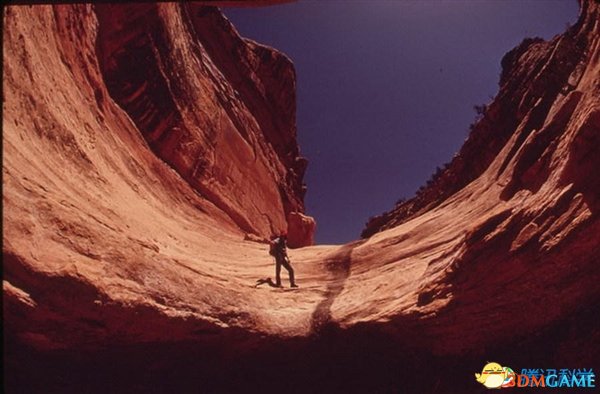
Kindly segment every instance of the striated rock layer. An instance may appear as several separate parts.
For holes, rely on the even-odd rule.
[[[512,150],[503,156],[502,172],[533,130],[541,130],[548,118],[551,108],[562,102],[570,92],[576,89],[589,62],[589,51],[593,49],[594,12],[590,11],[587,16],[563,34],[548,42],[538,38],[527,38],[518,46],[505,55],[502,61],[502,71],[499,83],[499,92],[492,102],[479,108],[480,119],[471,126],[471,133],[458,153],[422,187],[414,198],[399,203],[390,211],[370,219],[363,232],[363,237],[367,237],[379,231],[393,227],[440,204],[474,180],[480,177],[498,157],[511,138],[518,132],[518,140],[511,144]],[[569,122],[571,113],[562,118],[563,128]],[[514,190],[507,190],[502,199],[506,200]],[[538,158],[539,154],[530,158],[531,163]],[[584,2],[584,8],[588,8],[588,3]],[[512,185],[512,189],[520,187]],[[526,162],[524,166],[532,165]]]
[[[304,187],[302,181],[307,161],[300,156],[296,141],[295,114],[295,82],[295,72],[290,59],[273,49],[242,39],[231,25],[216,9],[185,4],[180,7],[132,4],[127,6],[98,5],[94,7],[98,25],[96,52],[108,93],[132,120],[156,155],[176,170],[193,188],[228,215],[244,231],[266,236],[285,227],[287,214],[303,210]]]
[[[19,6],[5,8],[3,79],[3,284],[6,384],[12,392],[135,392],[264,390],[395,391],[443,392],[471,391],[480,385],[469,378],[489,359],[514,367],[589,367],[599,359],[600,330],[597,324],[600,272],[599,182],[593,171],[600,167],[600,5],[584,1],[579,22],[553,41],[527,40],[504,58],[500,91],[455,159],[419,196],[369,224],[366,234],[371,237],[342,246],[314,246],[289,251],[301,289],[289,291],[255,283],[273,274],[273,262],[260,238],[287,227],[298,246],[311,243],[315,222],[301,214],[305,162],[295,141],[294,67],[283,54],[239,37],[228,21],[214,8],[183,4]]]

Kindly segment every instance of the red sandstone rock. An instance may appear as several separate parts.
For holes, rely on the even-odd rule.
[[[291,212],[288,216],[287,220],[288,222],[288,227],[287,231],[288,235],[288,245],[292,248],[296,248],[314,245],[314,235],[316,228],[316,224],[313,218],[302,214],[298,212]]]
[[[229,215],[243,231],[268,236],[274,228],[284,228],[288,212],[303,209],[303,177],[306,163],[299,153],[295,137],[295,94],[295,72],[290,59],[273,49],[242,39],[228,21],[214,8],[183,4],[134,4],[129,6],[96,5],[94,9],[98,18],[98,40],[97,51],[101,69],[110,95],[127,113],[157,156],[170,165],[203,196]]]
[[[4,20],[3,117],[3,272],[4,326],[13,349],[7,365],[14,371],[42,372],[32,354],[60,357],[73,380],[91,374],[90,369],[73,374],[86,349],[110,364],[140,358],[128,371],[171,371],[185,353],[194,374],[216,379],[215,371],[227,371],[219,382],[236,385],[231,376],[239,362],[264,354],[270,365],[292,365],[286,355],[272,362],[273,348],[286,348],[311,377],[325,368],[314,359],[347,372],[342,379],[321,379],[335,386],[368,375],[368,369],[393,368],[392,375],[407,369],[406,378],[424,375],[422,391],[440,390],[436,382],[457,374],[442,363],[464,361],[469,365],[499,354],[515,359],[543,353],[548,366],[567,367],[598,359],[599,329],[593,318],[600,298],[600,240],[598,162],[600,143],[600,5],[583,1],[580,22],[550,42],[527,41],[505,56],[500,92],[455,160],[417,199],[399,207],[370,229],[371,238],[341,246],[316,246],[289,251],[301,291],[284,291],[266,286],[254,287],[255,281],[272,275],[274,262],[260,236],[289,227],[302,243],[311,237],[310,221],[291,212],[301,211],[305,161],[299,156],[294,127],[294,72],[290,61],[274,50],[241,38],[216,9],[181,4],[85,5],[6,7]]]
[[[594,44],[590,31],[593,25],[594,11],[583,11],[580,22],[561,35],[548,42],[538,38],[527,38],[518,46],[505,55],[502,61],[503,69],[499,83],[499,92],[493,101],[482,109],[482,118],[473,124],[469,137],[454,158],[437,172],[416,194],[414,198],[399,203],[391,211],[370,219],[363,232],[363,237],[367,237],[381,230],[391,228],[442,203],[451,196],[482,175],[485,170],[502,154],[501,150],[508,144],[512,145],[513,149],[505,160],[504,166],[532,131],[541,128],[548,115],[550,108],[576,88],[589,61],[585,49]],[[519,140],[511,143],[510,138],[519,132]],[[583,1],[584,10],[588,10],[588,1]]]

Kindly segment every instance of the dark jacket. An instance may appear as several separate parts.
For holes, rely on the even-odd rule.
[[[274,256],[277,258],[287,258],[286,243],[286,242],[285,238],[281,237],[277,237],[271,241],[272,247],[274,251]]]

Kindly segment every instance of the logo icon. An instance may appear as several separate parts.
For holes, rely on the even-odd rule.
[[[518,387],[516,388],[529,387],[550,388],[561,387],[578,388],[591,387],[595,387],[595,374],[592,368],[585,368],[571,369],[563,368],[559,369],[553,368],[523,368],[519,374],[510,368],[495,362],[488,362],[483,368],[482,373],[475,373],[476,381],[491,389]]]
[[[503,367],[499,364],[495,362],[488,362],[483,368],[481,374],[475,373],[476,380],[488,388],[497,388],[514,386],[515,374],[511,368]]]
[[[502,385],[501,386],[502,388],[513,387],[516,385],[517,374],[510,368],[508,367],[503,367],[503,370],[505,374],[505,379]]]

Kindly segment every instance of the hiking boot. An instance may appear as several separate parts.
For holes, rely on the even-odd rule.
[[[290,287],[293,288],[298,288],[299,286],[295,284],[291,284]]]

